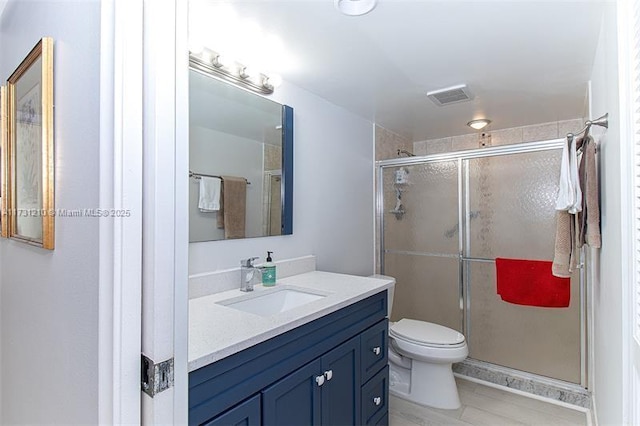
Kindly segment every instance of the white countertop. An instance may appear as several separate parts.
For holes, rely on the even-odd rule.
[[[275,287],[265,287],[256,284],[252,293],[241,292],[239,288],[189,300],[189,335],[188,368],[190,372],[326,315],[391,287],[394,283],[393,279],[383,278],[371,278],[316,271],[279,279]],[[260,292],[277,290],[279,286],[295,288],[327,296],[320,299],[271,316],[262,316],[245,312],[216,303],[241,296],[250,297]]]

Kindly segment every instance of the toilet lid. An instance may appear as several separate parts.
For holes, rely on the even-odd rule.
[[[430,345],[456,345],[465,342],[464,335],[452,329],[436,324],[423,321],[408,319],[402,319],[390,326],[390,333],[398,337],[404,338],[409,341]]]

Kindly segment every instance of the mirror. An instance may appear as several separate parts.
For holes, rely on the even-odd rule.
[[[190,118],[189,149],[189,242],[196,242],[292,234],[293,110],[261,96],[220,80],[201,69],[192,61],[189,78],[189,114]]]

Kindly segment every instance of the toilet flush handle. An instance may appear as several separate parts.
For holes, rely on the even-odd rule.
[[[380,355],[381,351],[381,349],[378,345],[377,347],[372,348],[372,352],[377,356],[378,355]]]

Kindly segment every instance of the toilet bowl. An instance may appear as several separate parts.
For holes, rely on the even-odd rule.
[[[460,401],[452,369],[452,363],[464,360],[468,354],[468,348],[464,337],[461,333],[440,325],[411,319],[403,319],[390,325],[389,336],[390,393],[422,405],[446,409],[456,409],[460,407]]]
[[[389,324],[389,374],[390,392],[399,397],[419,404],[436,408],[449,409],[457,409],[461,405],[452,369],[452,363],[464,361],[468,354],[468,348],[464,335],[455,330],[433,323],[406,318]],[[388,289],[388,313],[390,318],[393,304],[394,286]],[[383,277],[391,280],[396,281],[391,277]]]

